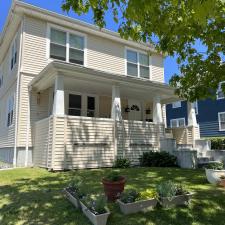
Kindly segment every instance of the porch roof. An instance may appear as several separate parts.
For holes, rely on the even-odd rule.
[[[106,72],[74,64],[60,61],[54,60],[43,69],[38,76],[37,76],[29,83],[29,87],[37,91],[41,91],[51,87],[54,83],[56,76],[59,75],[63,76],[67,79],[67,83],[71,85],[72,79],[76,84],[80,82],[81,84],[86,82],[86,88],[92,88],[92,86],[96,85],[96,87],[102,86],[102,88],[106,88],[113,85],[118,85],[122,91],[127,94],[132,91],[135,96],[139,95],[139,98],[148,99],[150,95],[152,98],[159,95],[163,104],[172,102],[180,100],[179,97],[174,94],[174,88],[172,88],[167,84],[140,78],[129,76]]]

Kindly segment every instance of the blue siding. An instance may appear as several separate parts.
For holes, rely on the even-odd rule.
[[[208,99],[204,100],[198,101],[198,111],[197,120],[199,124],[200,128],[200,133],[201,137],[202,137],[225,136],[225,131],[219,131],[218,113],[221,112],[225,112],[225,99],[215,100]],[[172,104],[168,104],[166,108],[167,110],[167,126],[170,127],[170,120],[178,118],[185,117],[186,123],[187,124],[188,123],[187,118],[187,104],[186,102],[182,102],[182,106],[183,107],[174,109],[172,108]]]

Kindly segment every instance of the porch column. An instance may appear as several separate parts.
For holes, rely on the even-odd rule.
[[[162,108],[160,100],[160,96],[156,96],[155,98],[154,96],[153,103],[153,122],[157,124],[162,123],[163,123],[162,110]]]
[[[58,116],[64,116],[65,114],[64,96],[64,77],[62,76],[57,75],[55,81],[54,95],[53,110],[53,115]]]
[[[188,102],[187,101],[188,116],[188,126],[195,126],[199,125],[197,123],[195,110],[194,105],[194,103]]]
[[[111,118],[118,121],[119,119],[120,121],[122,117],[121,112],[121,108],[120,91],[119,86],[114,86],[116,85],[112,86],[112,103],[111,114]]]

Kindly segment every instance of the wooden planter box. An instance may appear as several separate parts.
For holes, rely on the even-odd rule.
[[[82,202],[80,202],[82,210],[82,211],[85,215],[92,223],[92,224],[97,225],[106,225],[108,217],[109,217],[110,213],[111,212],[107,212],[103,214],[96,215],[89,210]]]
[[[63,190],[64,192],[66,197],[77,209],[81,209],[81,205],[79,199],[75,198],[72,194],[65,189]]]
[[[172,207],[178,205],[187,205],[190,201],[193,194],[191,193],[189,194],[183,195],[179,195],[172,198],[173,199],[164,198],[160,198],[160,201],[159,201],[162,206],[168,208],[168,207]]]
[[[129,214],[136,213],[142,211],[146,211],[150,209],[151,209],[157,205],[157,199],[151,199],[147,200],[144,200],[131,203],[125,203],[120,200],[117,200],[118,204],[119,202],[120,209],[123,214]]]

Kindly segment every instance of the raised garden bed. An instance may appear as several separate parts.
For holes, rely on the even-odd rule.
[[[76,197],[74,196],[76,196],[73,191],[68,188],[65,188],[63,191],[66,197],[77,209],[81,209],[81,205],[79,199]]]

